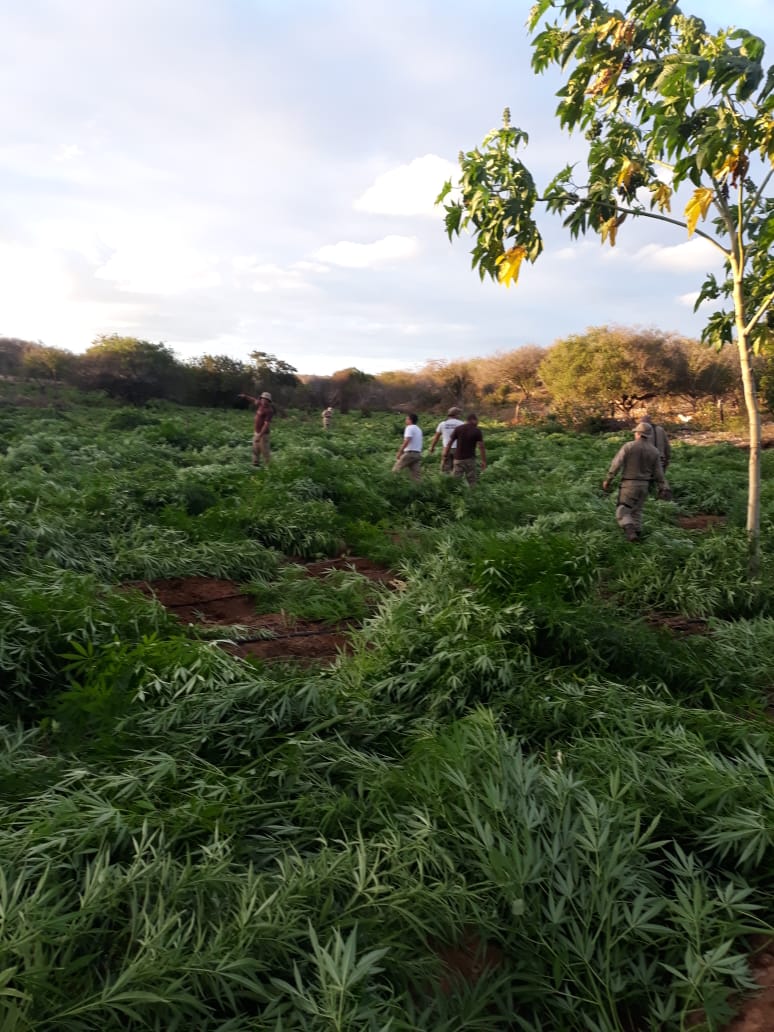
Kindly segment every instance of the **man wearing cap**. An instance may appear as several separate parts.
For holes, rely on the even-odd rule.
[[[665,474],[671,459],[671,446],[666,432],[662,426],[654,423],[651,416],[646,413],[641,418],[641,422],[649,424],[652,430],[652,442],[659,453],[661,461],[662,470]],[[664,488],[659,489],[658,496],[661,500],[672,500],[672,494],[668,482]]]
[[[256,406],[252,451],[252,466],[259,466],[262,457],[264,462],[268,466],[271,460],[270,435],[271,420],[274,414],[274,408],[271,393],[263,392],[258,399],[245,394],[238,395]]]
[[[429,448],[429,454],[433,453],[438,440],[442,437],[442,458],[440,468],[442,473],[449,474],[453,473],[453,465],[457,445],[455,441],[451,451],[447,453],[446,449],[450,442],[451,435],[456,427],[462,425],[463,421],[458,418],[461,410],[455,406],[448,410],[446,419],[440,422],[437,427]]]
[[[658,451],[652,442],[652,426],[643,420],[634,428],[635,440],[623,445],[612,460],[607,475],[602,485],[604,491],[608,490],[612,481],[620,471],[621,479],[616,508],[616,520],[623,530],[628,541],[638,541],[640,536],[643,507],[647,497],[650,484],[654,479],[662,490],[667,488]]]

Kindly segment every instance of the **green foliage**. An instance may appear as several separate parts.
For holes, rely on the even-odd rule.
[[[774,198],[771,194],[774,137],[774,68],[764,69],[765,42],[743,28],[710,33],[703,19],[685,15],[671,0],[629,1],[622,12],[604,3],[573,0],[539,0],[530,11],[534,71],[541,73],[556,64],[564,76],[556,114],[562,129],[584,131],[588,145],[585,169],[567,165],[556,174],[540,198],[519,152],[527,133],[510,125],[510,114],[506,109],[502,129],[488,133],[481,147],[460,155],[459,194],[445,205],[445,226],[450,239],[468,229],[472,234],[472,262],[482,278],[487,275],[511,286],[525,257],[534,262],[543,247],[533,213],[539,198],[550,213],[560,214],[573,239],[592,231],[612,246],[627,218],[663,221],[708,239],[724,257],[724,277],[720,283],[710,273],[699,291],[696,307],[706,301],[731,301],[728,309],[709,312],[701,339],[719,348],[736,340],[749,425],[751,454],[747,527],[756,565],[759,547],[760,418],[752,362],[771,345],[770,313],[774,299]],[[681,217],[669,214],[676,193],[688,184],[694,188]],[[549,363],[547,368],[567,396],[567,379]],[[611,391],[604,369],[596,368],[603,395]],[[628,370],[626,396],[641,393]],[[706,230],[696,228],[711,212],[711,224]],[[443,201],[453,189],[449,181],[438,200]]]
[[[332,622],[364,619],[378,597],[378,589],[366,578],[352,570],[332,570],[322,577],[310,578],[302,566],[290,565],[282,568],[275,579],[269,581],[253,582],[248,588],[250,594],[255,599],[257,612],[277,612],[278,600],[281,600],[281,611],[291,617],[312,620],[323,620]]]
[[[546,353],[540,365],[540,377],[547,388],[557,409],[572,420],[589,411],[612,416],[619,410],[626,413],[649,398],[675,393],[680,384],[674,379],[675,370],[670,360],[670,342],[666,336],[655,331],[632,331],[619,328],[597,327],[556,342]]]
[[[24,413],[3,414],[11,446],[0,460],[0,670],[3,686],[0,738],[0,949],[0,1024],[10,1029],[165,1029],[454,1030],[518,1027],[615,1032],[637,1024],[677,1032],[700,1007],[712,1029],[727,1022],[735,992],[749,988],[749,935],[771,929],[774,858],[774,737],[766,714],[772,682],[774,530],[764,526],[762,575],[749,581],[739,520],[746,456],[740,449],[676,447],[670,474],[676,501],[646,505],[646,536],[636,550],[622,539],[598,482],[623,437],[483,426],[492,462],[474,491],[425,465],[420,485],[391,474],[393,418],[337,417],[340,429],[318,441],[299,420],[277,426],[277,461],[267,470],[251,470],[247,413],[200,411],[194,421],[165,405],[137,421],[116,411],[81,407],[28,424]],[[352,625],[353,653],[318,667],[244,663],[207,638],[225,628],[194,632],[125,582],[192,575],[232,578],[253,596],[257,611]],[[390,563],[389,588],[344,568],[314,579],[297,559],[347,550]],[[710,509],[729,518],[709,534],[680,529],[677,519]],[[679,621],[691,618],[704,634],[682,634]]]

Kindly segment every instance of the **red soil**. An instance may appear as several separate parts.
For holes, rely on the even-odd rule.
[[[772,1032],[774,1028],[774,940],[759,943],[758,951],[751,958],[753,979],[761,986],[760,992],[744,1000],[736,1018],[725,1028],[724,1032]]]
[[[646,617],[646,622],[652,626],[664,628],[676,635],[708,634],[708,624],[706,620],[699,618],[694,618],[678,615],[667,615],[652,611]]]
[[[716,527],[725,525],[726,521],[725,517],[717,515],[706,515],[702,514],[693,516],[681,516],[677,518],[678,525],[684,529],[705,531]]]
[[[305,663],[331,661],[340,653],[351,650],[349,631],[353,625],[349,620],[332,624],[324,621],[299,619],[283,612],[256,614],[254,600],[234,581],[194,576],[127,583],[124,587],[137,589],[149,596],[155,598],[185,624],[198,624],[209,627],[240,625],[248,629],[248,637],[238,642],[223,643],[230,653],[243,658],[252,657],[269,660],[289,660]],[[389,584],[394,582],[394,574],[366,559],[358,557],[343,557],[308,563],[298,560],[310,577],[323,577],[332,570],[353,570],[375,582]]]

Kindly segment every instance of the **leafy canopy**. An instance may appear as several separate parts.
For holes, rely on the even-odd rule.
[[[533,34],[533,69],[540,73],[553,64],[568,72],[556,108],[561,127],[584,132],[589,145],[585,172],[572,164],[559,171],[540,198],[530,173],[517,152],[528,141],[526,132],[512,126],[507,108],[502,128],[489,132],[480,147],[460,155],[459,197],[446,205],[446,228],[450,238],[466,227],[474,233],[473,263],[483,279],[487,274],[508,286],[516,281],[523,259],[534,262],[544,247],[532,213],[538,200],[560,215],[574,238],[591,230],[612,246],[626,218],[644,216],[671,223],[709,239],[725,253],[727,276],[720,284],[711,275],[703,285],[698,301],[732,296],[751,349],[757,352],[771,336],[767,317],[774,294],[774,200],[766,193],[774,164],[774,66],[763,72],[764,40],[741,28],[710,33],[702,19],[685,15],[669,0],[630,0],[624,14],[597,0],[541,0],[532,9],[528,24]],[[731,340],[735,314],[719,311],[710,318],[703,337],[719,345]],[[670,214],[675,192],[683,185],[693,187],[681,219]],[[714,218],[708,232],[697,227],[712,211]],[[453,188],[449,181],[438,199],[445,200]],[[734,279],[741,281],[741,294],[734,295]]]

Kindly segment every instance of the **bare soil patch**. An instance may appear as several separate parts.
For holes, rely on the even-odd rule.
[[[257,614],[254,600],[236,581],[194,576],[125,583],[123,587],[136,589],[150,597],[154,597],[184,624],[197,624],[211,628],[223,627],[225,640],[225,629],[237,625],[247,629],[248,635],[237,642],[224,640],[223,647],[232,654],[242,658],[253,657],[273,661],[288,660],[305,663],[317,663],[333,660],[342,652],[351,651],[350,632],[357,625],[355,621],[340,621],[336,623],[298,618],[279,609],[275,612]],[[394,573],[362,557],[340,557],[308,563],[302,560],[293,560],[304,567],[309,577],[322,578],[333,570],[352,570],[377,583],[395,584]]]
[[[750,962],[753,979],[758,983],[760,990],[752,995],[733,1001],[738,1008],[737,1016],[723,1028],[722,1032],[772,1032],[774,1028],[774,940],[759,937],[755,951],[750,958]],[[706,1015],[700,1010],[689,1017],[688,1027],[705,1027]]]
[[[313,562],[306,562],[302,560],[292,560],[304,566],[308,575],[314,577],[321,577],[334,570],[353,570],[372,581],[378,583],[392,584],[395,580],[394,572],[378,565],[366,558],[342,556]]]
[[[723,1032],[772,1032],[774,1028],[774,940],[769,940],[760,944],[759,950],[751,959],[751,964],[753,977],[760,987],[760,992],[744,1000],[737,1016],[726,1028]]]
[[[646,616],[646,622],[654,627],[667,629],[676,635],[700,635],[709,633],[708,621],[700,618],[693,618],[680,615],[667,615],[652,611]]]
[[[433,944],[433,950],[442,963],[443,971],[438,988],[443,995],[451,995],[459,984],[476,985],[481,979],[501,966],[504,959],[502,951],[497,945],[481,938],[475,931],[466,930],[459,942],[453,945]]]
[[[741,449],[749,449],[749,436],[746,432],[707,430],[694,430],[687,427],[684,429],[670,430],[669,435],[672,441],[692,445],[710,445],[726,443]],[[764,423],[761,428],[762,449],[774,448],[774,423]]]
[[[700,514],[692,516],[680,516],[677,520],[678,525],[684,529],[706,531],[716,527],[725,525],[727,521],[725,516],[706,514]]]

